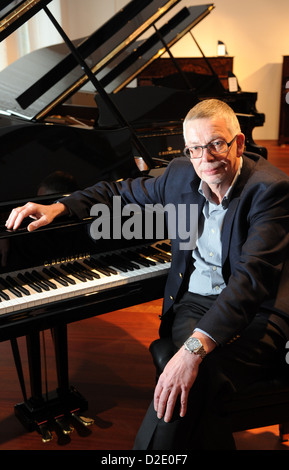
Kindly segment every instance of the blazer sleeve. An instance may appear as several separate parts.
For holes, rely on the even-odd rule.
[[[131,204],[137,204],[143,209],[146,204],[154,204],[163,202],[165,184],[171,169],[171,165],[169,165],[164,173],[160,176],[154,178],[145,176],[134,179],[129,179],[117,182],[108,182],[104,181],[96,184],[83,190],[77,191],[66,197],[59,200],[68,208],[71,215],[81,219],[89,217],[92,206],[96,204],[105,204],[112,208],[113,197],[117,196],[121,196],[122,205]]]

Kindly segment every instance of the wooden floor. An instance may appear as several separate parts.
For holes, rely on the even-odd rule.
[[[136,432],[152,396],[154,385],[154,370],[148,350],[149,343],[158,336],[159,320],[158,316],[161,310],[161,300],[156,301],[70,324],[68,328],[70,364],[69,370],[71,383],[88,399],[89,409],[85,414],[95,419],[91,427],[82,429],[77,426],[72,434],[66,437],[60,434],[56,427],[53,431],[53,441],[44,444],[37,432],[27,432],[14,416],[14,405],[22,400],[21,392],[19,387],[9,342],[0,342],[0,366],[1,370],[0,403],[0,450],[66,451],[87,450],[127,450],[132,448]],[[277,425],[252,431],[237,433],[235,437],[238,450],[289,450],[289,443],[279,443]],[[277,147],[276,142],[266,141],[269,152],[269,160],[289,174],[289,147]],[[44,336],[47,355],[48,389],[53,389],[56,385],[50,333],[46,331]],[[19,342],[24,362],[24,370],[27,375],[27,364],[23,337]]]

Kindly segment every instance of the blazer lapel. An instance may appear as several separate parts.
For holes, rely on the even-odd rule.
[[[232,228],[235,215],[240,199],[241,198],[237,197],[232,200],[229,204],[228,210],[225,216],[224,221],[222,233],[222,264],[223,266],[228,254],[231,236]]]
[[[189,208],[190,205],[197,205],[198,215],[198,222],[200,218],[205,200],[203,196],[198,192],[199,182],[201,181],[197,178],[194,178],[190,184],[190,188],[185,188],[184,192],[180,196],[180,204],[185,205],[186,209],[187,216],[188,218],[190,213]],[[187,250],[182,250],[182,253],[185,259],[186,267],[190,263],[192,255],[192,248]],[[188,230],[188,224],[187,227]]]
[[[230,243],[233,224],[235,216],[241,197],[242,193],[245,191],[246,185],[255,162],[252,161],[245,157],[244,157],[242,170],[238,180],[237,179],[236,185],[233,189],[232,195],[224,221],[222,235],[222,262],[223,266],[228,255]]]

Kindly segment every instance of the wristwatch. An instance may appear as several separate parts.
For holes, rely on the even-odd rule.
[[[185,349],[189,351],[192,355],[192,353],[199,355],[202,359],[204,359],[206,355],[206,352],[201,342],[198,338],[193,337],[189,337],[185,342],[184,345]]]

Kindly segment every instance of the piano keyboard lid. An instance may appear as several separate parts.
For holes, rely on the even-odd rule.
[[[133,0],[87,38],[83,40],[74,41],[74,45],[106,92],[117,92],[128,84],[148,65],[166,51],[163,40],[169,48],[212,11],[214,4],[197,5],[187,8],[181,8],[179,0]],[[65,44],[60,44],[34,51],[19,59],[0,72],[0,110],[6,114],[15,115],[27,120],[40,121],[80,89],[96,91],[92,84],[87,84],[89,79]],[[4,7],[0,9],[0,42],[4,39],[32,16],[47,6],[51,0],[28,0],[26,1],[6,1]]]

